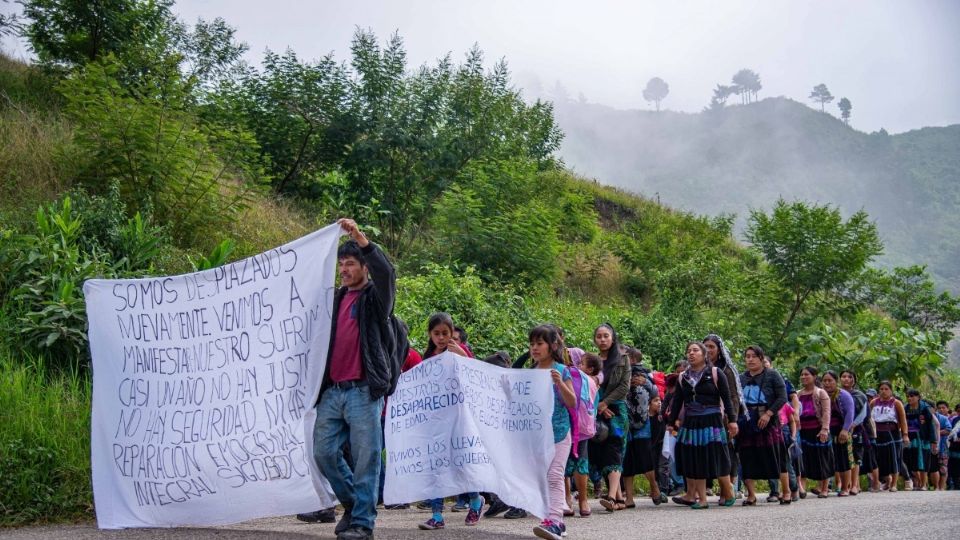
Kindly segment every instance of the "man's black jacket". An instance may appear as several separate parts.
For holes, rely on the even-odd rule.
[[[379,247],[371,242],[361,250],[364,261],[371,278],[356,301],[363,375],[369,386],[371,398],[377,399],[392,392],[400,366],[392,366],[396,361],[392,356],[395,346],[396,337],[390,320],[396,296],[396,273],[392,265]],[[332,313],[331,336],[321,394],[331,382],[329,378],[330,363],[337,332],[338,315],[341,302],[347,291],[347,287],[341,287],[335,294]]]

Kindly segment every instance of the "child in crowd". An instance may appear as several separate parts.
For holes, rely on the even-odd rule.
[[[428,346],[423,355],[424,360],[447,351],[463,356],[469,356],[454,338],[456,329],[451,316],[447,313],[441,312],[432,315],[428,321]],[[443,513],[444,502],[442,497],[430,500],[432,515],[430,519],[418,525],[421,530],[436,530],[445,528]],[[474,527],[479,521],[481,516],[480,511],[485,502],[478,492],[471,492],[466,494],[469,502],[465,525]]]
[[[549,513],[534,530],[535,536],[548,540],[560,540],[567,530],[563,520],[565,502],[564,483],[564,473],[566,461],[571,449],[572,416],[569,411],[577,405],[569,368],[563,364],[562,347],[558,332],[553,325],[540,325],[529,332],[529,348],[531,357],[535,362],[535,369],[549,369],[552,380],[554,400],[553,414],[551,422],[555,447],[555,453],[547,473],[549,489]]]

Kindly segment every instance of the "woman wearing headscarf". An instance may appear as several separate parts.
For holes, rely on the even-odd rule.
[[[674,502],[691,506],[695,509],[707,509],[706,480],[716,477],[729,491],[721,495],[720,505],[732,506],[736,500],[730,492],[728,440],[737,434],[738,428],[737,423],[728,419],[723,412],[732,409],[728,384],[726,378],[721,371],[706,361],[706,348],[702,342],[689,342],[686,350],[689,366],[680,377],[676,396],[672,403],[667,423],[673,430],[678,431],[675,451],[678,473],[686,478],[687,494],[683,497],[675,497]],[[681,421],[681,408],[684,416]]]
[[[780,424],[779,411],[787,402],[786,385],[778,372],[765,367],[763,362],[764,352],[759,346],[751,346],[746,349],[744,356],[747,370],[740,375],[740,385],[743,392],[743,401],[750,418],[742,423],[743,427],[737,437],[737,445],[742,461],[742,473],[748,492],[742,506],[752,506],[756,504],[756,480],[780,478],[780,504],[791,504],[787,464],[789,457]]]
[[[718,368],[724,375],[728,383],[732,408],[725,411],[727,421],[737,423],[745,412],[742,403],[742,392],[740,388],[739,373],[726,346],[721,337],[715,334],[709,334],[704,338],[703,343],[706,349],[708,363]],[[730,458],[731,466],[729,472],[730,486],[726,486],[721,480],[721,497],[725,498],[729,492],[730,497],[736,497],[735,493],[740,466],[740,461],[737,453],[734,439],[731,437],[728,443],[728,451]]]
[[[629,389],[630,381],[630,367],[627,357],[621,354],[619,341],[615,330],[608,322],[596,327],[594,334],[594,342],[598,349],[602,362],[602,382],[599,389],[600,401],[597,408],[597,421],[607,423],[609,429],[607,438],[599,442],[591,441],[588,451],[591,463],[608,481],[608,493],[599,503],[609,512],[626,509],[626,501],[621,490],[621,479],[629,422],[625,400]]]
[[[818,498],[827,498],[828,480],[834,473],[834,458],[830,434],[831,404],[829,395],[819,386],[818,371],[814,366],[807,366],[800,371],[800,382],[802,387],[798,393],[801,408],[800,415],[800,436],[802,452],[801,466],[802,472],[798,474],[799,482],[802,486],[805,478],[819,481]]]
[[[851,433],[855,415],[855,405],[854,400],[850,393],[840,387],[838,374],[831,370],[827,370],[821,378],[823,388],[829,396],[831,404],[830,419],[830,427],[831,441],[834,457],[834,473],[840,476],[838,496],[845,497],[850,494],[851,486],[851,472],[854,462]]]

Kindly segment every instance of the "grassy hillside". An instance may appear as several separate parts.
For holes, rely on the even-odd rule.
[[[877,222],[887,250],[879,262],[884,265],[927,264],[941,287],[960,292],[960,184],[960,126],[923,129],[896,135],[859,132],[833,117],[786,98],[770,98],[751,104],[695,114],[617,110],[601,106],[568,102],[557,105],[556,117],[566,136],[560,153],[567,165],[598,180],[653,197],[674,206],[709,215],[736,213],[741,226],[750,208],[769,208],[777,198],[810,200],[838,205],[847,215],[863,207]]]

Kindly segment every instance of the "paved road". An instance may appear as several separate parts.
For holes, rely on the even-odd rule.
[[[901,540],[920,538],[924,540],[957,539],[960,534],[960,491],[947,492],[909,492],[868,494],[842,499],[832,497],[822,500],[810,498],[788,506],[760,502],[756,507],[711,508],[702,512],[670,504],[655,508],[647,498],[635,509],[606,515],[598,505],[590,518],[568,518],[568,539],[695,538],[699,540],[741,538],[827,540],[869,538],[873,539],[896,538]],[[73,540],[95,540],[126,538],[149,540],[213,539],[220,540],[275,538],[284,540],[334,538],[332,524],[303,524],[291,516],[256,520],[229,527],[213,528],[145,529],[114,531],[98,531],[93,524],[0,530],[0,538],[22,540],[57,538]],[[403,511],[380,511],[376,533],[378,539],[389,540],[460,539],[464,540],[530,538],[537,521],[532,518],[521,520],[483,519],[477,527],[464,527],[462,513],[447,513],[447,530],[433,532],[417,530],[416,524],[428,518],[429,512],[412,509]]]

